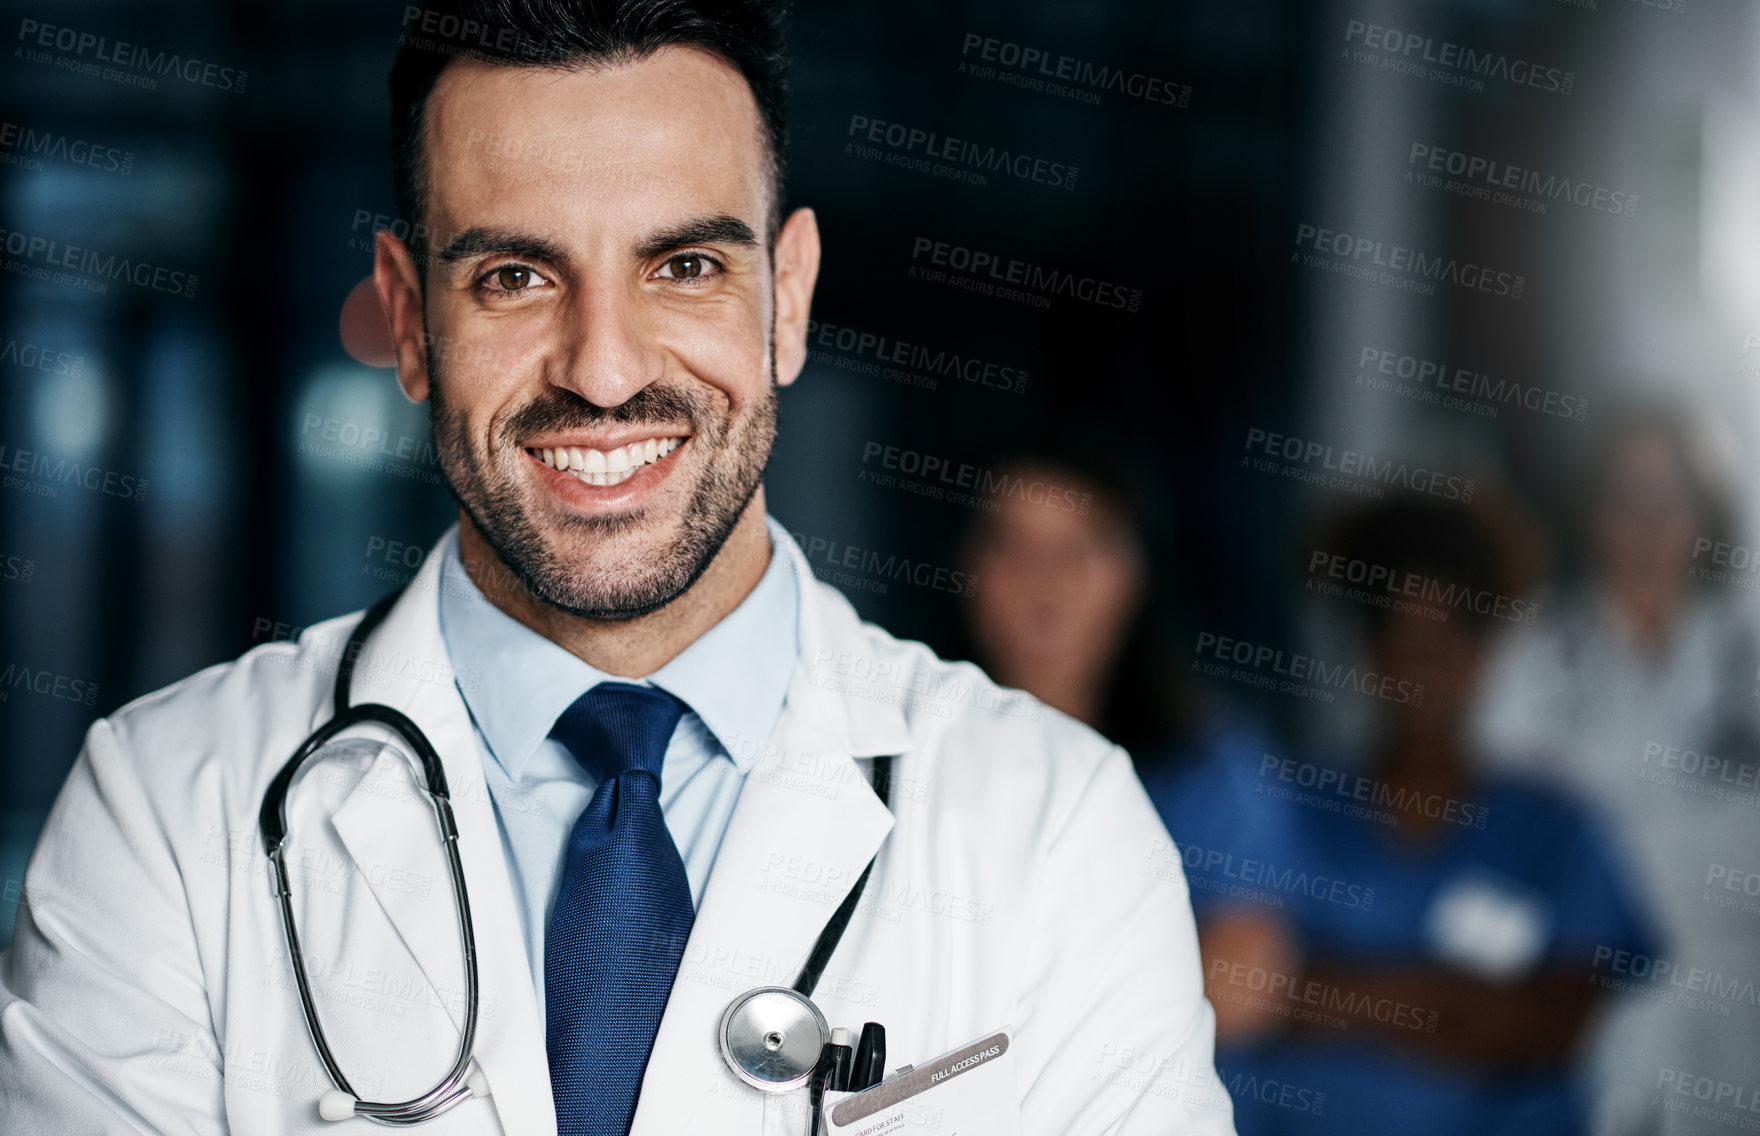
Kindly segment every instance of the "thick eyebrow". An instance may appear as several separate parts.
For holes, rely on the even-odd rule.
[[[544,237],[512,230],[487,227],[475,227],[455,236],[439,253],[441,263],[449,265],[487,253],[500,253],[560,265],[568,263],[568,255],[561,245]]]
[[[555,241],[530,233],[491,227],[474,227],[456,235],[437,255],[441,263],[451,265],[488,253],[516,256],[564,266],[569,258],[565,249]],[[648,259],[674,249],[696,244],[714,243],[753,246],[759,243],[748,223],[730,215],[715,215],[691,220],[651,235],[635,246],[634,252],[639,259]]]
[[[633,250],[638,259],[646,260],[672,250],[696,244],[723,244],[756,246],[758,241],[754,232],[744,221],[730,215],[715,215],[690,220],[674,227],[651,235],[636,245]]]

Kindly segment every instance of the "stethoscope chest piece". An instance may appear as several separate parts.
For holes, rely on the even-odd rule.
[[[825,1018],[809,998],[788,987],[770,986],[755,988],[735,998],[724,1011],[719,1028],[720,1050],[730,1069],[746,1084],[763,1092],[788,1092],[806,1085],[831,1034]]]

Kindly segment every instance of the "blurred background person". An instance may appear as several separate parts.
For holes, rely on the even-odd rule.
[[[1619,861],[1592,812],[1558,791],[1514,775],[1480,771],[1472,760],[1469,722],[1497,597],[1504,594],[1501,553],[1491,532],[1466,506],[1423,497],[1382,502],[1341,528],[1332,551],[1387,570],[1398,584],[1362,606],[1368,670],[1399,681],[1398,691],[1379,701],[1375,748],[1338,789],[1296,798],[1287,834],[1311,872],[1373,890],[1372,904],[1346,904],[1330,893],[1300,895],[1290,905],[1302,961],[1295,972],[1265,976],[1232,966],[1225,982],[1281,1005],[1285,1027],[1248,1065],[1256,1079],[1324,1096],[1324,1108],[1304,1110],[1255,1094],[1237,1094],[1237,1127],[1246,1136],[1264,1133],[1572,1133],[1585,1130],[1587,1108],[1575,1069],[1581,1037],[1602,990],[1590,981],[1595,949],[1648,950],[1645,918],[1632,900]]]
[[[1760,818],[1755,809],[1756,670],[1760,657],[1751,610],[1754,575],[1731,565],[1725,505],[1705,447],[1673,412],[1632,411],[1612,421],[1591,451],[1581,499],[1587,504],[1580,581],[1541,605],[1541,617],[1500,646],[1478,712],[1478,735],[1487,761],[1551,778],[1599,804],[1613,819],[1645,899],[1658,915],[1661,957],[1686,973],[1695,968],[1749,991],[1760,974],[1760,922],[1750,898],[1723,886],[1760,870]],[[1760,1067],[1760,1011],[1750,994],[1720,1008],[1716,998],[1674,1004],[1648,997],[1625,1000],[1598,1030],[1599,1133],[1717,1131],[1722,1123],[1654,1107],[1666,1070],[1747,1085]],[[1649,976],[1640,963],[1640,974],[1604,968],[1615,982]]]
[[[965,608],[969,654],[1002,684],[1020,688],[1097,729],[1131,753],[1146,788],[1178,847],[1148,853],[1144,870],[1175,881],[1184,868],[1206,962],[1219,956],[1277,968],[1288,964],[1279,910],[1286,898],[1263,882],[1285,858],[1274,803],[1254,793],[1257,764],[1273,745],[1261,724],[1185,679],[1167,657],[1164,626],[1152,587],[1148,511],[1128,473],[1104,453],[1069,444],[1024,450],[992,466],[997,484],[962,545],[965,570],[978,581]],[[1264,1016],[1235,1003],[1213,999],[1220,1055],[1266,1029]]]

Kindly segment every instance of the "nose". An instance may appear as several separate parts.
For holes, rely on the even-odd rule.
[[[622,404],[639,391],[661,377],[664,371],[662,356],[652,330],[630,290],[613,284],[581,287],[565,318],[565,345],[546,372],[551,384],[570,390],[595,405],[609,409]]]

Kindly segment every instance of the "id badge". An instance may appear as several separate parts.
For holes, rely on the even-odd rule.
[[[1009,1034],[1005,1029],[914,1067],[858,1094],[827,1093],[825,1115],[827,1136],[894,1136],[905,1133],[957,1133],[961,1136],[1020,1136],[1019,1100]]]

